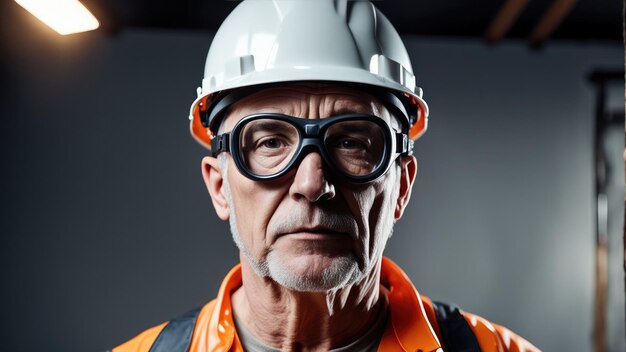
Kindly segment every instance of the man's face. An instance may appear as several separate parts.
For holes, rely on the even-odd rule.
[[[389,172],[373,182],[362,184],[350,183],[331,173],[318,153],[314,151],[305,155],[300,163],[284,176],[274,181],[252,181],[238,171],[230,155],[220,156],[228,171],[222,169],[223,185],[217,194],[211,193],[219,215],[224,219],[229,219],[234,240],[257,274],[269,278],[290,289],[300,291],[324,291],[344,287],[359,281],[369,274],[379,261],[387,240],[391,234],[394,218],[399,217],[410,193],[410,184],[400,193],[401,178],[406,173],[404,165],[415,161],[413,157],[408,157],[398,165],[394,163]],[[221,132],[229,132],[241,118],[254,113],[271,112],[311,119],[321,119],[344,113],[364,113],[378,116],[396,129],[398,124],[375,98],[361,92],[337,86],[295,84],[284,87],[267,89],[249,96],[235,104],[222,125]],[[205,179],[210,190],[209,179],[205,162]],[[224,196],[224,202],[216,202],[216,197]],[[415,172],[414,167],[409,178],[411,184]]]

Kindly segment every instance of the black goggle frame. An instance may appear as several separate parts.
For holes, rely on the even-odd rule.
[[[211,152],[214,157],[223,152],[230,152],[239,171],[248,178],[255,181],[269,181],[277,179],[289,172],[294,166],[299,164],[306,154],[313,150],[318,152],[326,165],[332,172],[353,183],[365,183],[373,181],[387,172],[396,158],[401,155],[411,155],[413,151],[413,142],[406,133],[398,132],[394,130],[380,117],[367,114],[344,114],[321,119],[308,119],[275,113],[260,113],[247,116],[238,121],[231,131],[215,136],[211,142]],[[324,135],[328,128],[334,124],[346,121],[358,121],[370,121],[380,126],[385,140],[382,158],[372,173],[364,176],[357,176],[351,175],[336,167],[326,149],[324,141]],[[242,159],[239,142],[243,128],[247,123],[260,119],[271,119],[289,123],[298,130],[300,140],[295,152],[287,165],[279,172],[269,175],[258,175],[253,173],[247,168]]]

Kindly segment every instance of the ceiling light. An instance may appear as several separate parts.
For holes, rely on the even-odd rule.
[[[61,35],[65,35],[75,33],[93,30],[99,27],[100,23],[89,11],[84,5],[77,0],[14,0],[20,5],[36,17]]]

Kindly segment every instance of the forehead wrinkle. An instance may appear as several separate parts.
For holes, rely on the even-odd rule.
[[[268,88],[245,97],[233,105],[220,129],[228,130],[240,119],[250,114],[262,112],[273,112],[296,116],[312,118],[318,118],[347,113],[365,113],[378,116],[395,127],[399,124],[392,117],[382,103],[376,98],[368,93],[340,86],[324,84],[291,84],[284,86]]]
[[[368,104],[362,102],[358,102],[350,99],[345,99],[339,98],[334,101],[331,111],[335,114],[340,113],[347,113],[351,112],[356,113],[364,113],[377,115],[377,112],[375,108],[374,103]]]

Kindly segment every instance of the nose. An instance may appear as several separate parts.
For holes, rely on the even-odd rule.
[[[332,199],[336,194],[334,185],[330,183],[324,171],[324,163],[320,155],[316,152],[309,152],[302,160],[298,166],[293,182],[290,189],[290,195],[297,199],[305,199],[311,202],[315,202],[319,200],[325,200]]]

